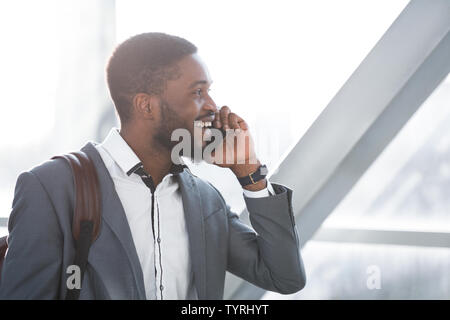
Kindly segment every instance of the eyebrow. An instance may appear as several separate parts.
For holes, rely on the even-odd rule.
[[[189,87],[189,89],[191,89],[200,84],[208,84],[209,82],[205,80],[198,80],[200,81],[196,81],[192,83]],[[209,83],[212,84],[212,83],[213,82]]]

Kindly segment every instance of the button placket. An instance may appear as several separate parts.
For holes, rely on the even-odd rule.
[[[162,263],[161,232],[160,225],[161,223],[159,211],[159,204],[155,193],[155,206],[156,212],[155,216],[156,234],[157,239],[156,243],[155,250],[158,250],[157,254],[157,261],[158,261],[157,265],[159,273],[159,278],[158,276],[156,280],[159,285],[159,289],[160,299],[163,300],[163,292],[164,288],[163,283],[163,268]]]
[[[153,243],[154,251],[153,249],[154,259],[155,278],[155,282],[156,300],[162,300],[163,296],[162,292],[164,288],[162,284],[162,270],[161,253],[160,242],[159,213],[159,208],[155,210],[157,210],[157,215],[154,214],[155,204],[157,207],[157,203],[156,190],[152,177],[146,173],[142,165],[136,168],[133,172],[139,176],[146,186],[150,189],[152,201],[151,205],[152,209],[152,223]],[[155,231],[157,232],[158,236],[157,235],[158,240],[155,242]]]

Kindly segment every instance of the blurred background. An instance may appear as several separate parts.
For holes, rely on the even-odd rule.
[[[221,1],[56,0],[0,1],[0,108],[2,119],[0,129],[0,237],[7,234],[7,221],[11,208],[17,176],[55,155],[79,149],[88,141],[102,142],[112,126],[119,126],[105,82],[105,64],[114,47],[123,40],[138,33],[155,31],[178,35],[194,43],[208,66],[214,81],[211,94],[219,106],[225,104],[249,122],[260,159],[275,173],[279,164],[292,150],[408,4],[408,0]],[[358,236],[346,241],[325,232],[311,238],[303,247],[302,252],[308,279],[307,287],[297,294],[285,296],[267,292],[258,297],[267,299],[450,299],[450,239],[447,234],[450,230],[450,78],[446,76],[430,94],[327,217],[321,226],[330,230],[374,230],[371,240],[358,241]],[[216,185],[235,212],[242,212],[245,207],[240,186],[227,170],[203,164],[190,166],[192,171]],[[418,241],[382,241],[397,236]],[[420,241],[420,237],[439,236],[440,241]]]

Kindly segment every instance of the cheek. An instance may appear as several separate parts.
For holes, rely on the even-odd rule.
[[[191,103],[191,104],[180,105],[180,108],[175,109],[174,114],[170,117],[175,121],[172,121],[173,130],[174,129],[179,128],[183,128],[187,129],[192,133],[194,126],[194,122],[197,116],[198,116],[198,112],[196,106]]]
[[[189,102],[184,104],[184,105],[180,113],[180,116],[184,118],[186,121],[190,121],[193,122],[198,115],[200,111],[202,104],[195,101],[191,101]]]
[[[203,104],[201,101],[193,99],[192,97],[182,97],[172,102],[171,107],[174,114],[170,115],[172,119],[175,120],[172,125],[179,128],[181,127],[189,130],[193,130],[193,124],[195,120],[198,116],[200,112],[201,108]]]

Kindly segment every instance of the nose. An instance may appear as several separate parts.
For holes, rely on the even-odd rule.
[[[202,115],[197,118],[197,119],[201,119],[208,118],[207,119],[203,121],[213,121],[215,116],[215,114],[218,110],[217,106],[211,96],[210,97],[209,94],[206,97],[205,102],[202,106],[199,113]]]
[[[216,112],[217,111],[217,107],[215,102],[213,98],[211,96],[209,92],[207,92],[205,96],[205,100],[204,109],[210,111]]]
[[[204,118],[207,118],[208,121],[213,121],[215,117],[215,114],[217,111],[218,110],[216,105],[212,99],[211,100],[211,101],[204,104],[200,113],[201,114],[203,114],[204,115],[200,117],[203,119]]]
[[[214,113],[218,111],[217,107],[215,103],[212,99],[208,99],[210,100],[208,101],[204,104],[203,109],[206,111],[211,111],[209,112]]]

